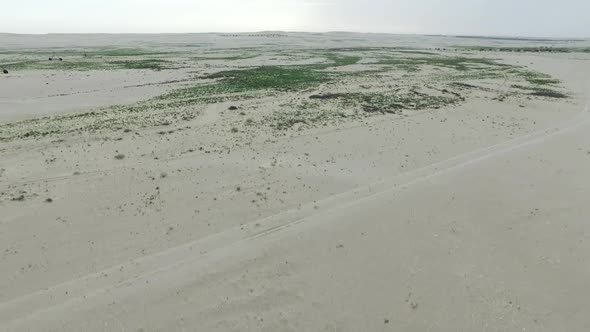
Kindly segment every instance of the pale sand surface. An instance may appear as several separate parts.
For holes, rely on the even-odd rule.
[[[529,53],[458,51],[463,56],[481,56],[550,75],[569,99],[538,98],[516,93],[501,101],[496,99],[512,92],[512,77],[464,81],[484,89],[458,90],[466,100],[442,107],[405,110],[393,114],[349,115],[343,120],[297,122],[284,131],[271,128],[274,111],[297,112],[289,106],[320,92],[380,91],[382,85],[403,92],[408,85],[435,95],[446,84],[429,79],[442,69],[428,67],[411,75],[396,71],[284,93],[184,106],[181,120],[168,110],[149,112],[150,120],[170,119],[170,124],[158,126],[122,115],[112,116],[117,124],[75,131],[83,120],[60,118],[55,132],[32,138],[23,134],[37,130],[36,116],[75,114],[148,99],[188,85],[198,77],[228,69],[275,65],[285,61],[273,47],[250,58],[231,61],[208,60],[174,69],[64,71],[33,69],[12,72],[0,80],[0,151],[0,329],[8,331],[260,331],[587,331],[590,327],[586,309],[590,292],[589,212],[590,182],[590,53]],[[353,35],[361,45],[444,47],[466,40],[446,40],[429,46],[423,38]],[[66,48],[125,44],[125,37],[96,36],[85,40],[62,36]],[[34,37],[34,41],[3,36],[11,47],[40,48],[61,45],[52,38]],[[283,41],[297,48],[316,47],[325,36],[302,36],[311,40]],[[356,64],[339,67],[335,71],[357,71],[379,54],[372,51]],[[288,60],[300,65],[325,61],[316,53]],[[236,53],[232,50],[208,50],[216,56]],[[166,42],[152,36],[152,44],[167,48]],[[224,38],[207,37],[224,48]],[[255,47],[257,42],[247,39],[239,44]],[[456,57],[455,51],[439,51],[444,56]],[[229,105],[239,105],[239,111],[228,111]],[[317,107],[356,107],[331,104]],[[243,124],[250,117],[255,125]]]

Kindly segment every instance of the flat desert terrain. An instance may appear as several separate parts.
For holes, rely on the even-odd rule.
[[[0,35],[0,91],[0,331],[589,331],[590,285],[590,41],[578,40],[547,40],[339,33],[325,34],[268,32],[247,34],[132,35]]]

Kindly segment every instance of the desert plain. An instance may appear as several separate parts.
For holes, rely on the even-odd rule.
[[[590,265],[590,41],[582,40],[525,39],[371,34],[262,32],[247,34],[116,35],[0,35],[0,64],[8,73],[0,75],[0,331],[589,331]]]

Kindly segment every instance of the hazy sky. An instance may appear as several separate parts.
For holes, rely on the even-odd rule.
[[[590,37],[590,0],[360,0],[2,0],[0,32],[27,33],[71,32],[211,32],[277,30],[318,31],[348,31],[373,32],[446,34]]]

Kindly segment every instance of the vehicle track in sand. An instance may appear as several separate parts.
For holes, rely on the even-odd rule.
[[[274,215],[191,242],[97,272],[86,276],[61,283],[52,287],[12,299],[0,304],[0,322],[8,329],[15,328],[31,319],[47,319],[57,312],[74,310],[79,306],[101,307],[114,298],[124,298],[140,292],[146,287],[146,280],[158,275],[158,281],[166,288],[189,278],[194,278],[194,274],[181,272],[199,270],[230,255],[239,255],[240,250],[246,247],[250,248],[258,246],[274,237],[285,236],[294,231],[313,227],[315,223],[309,222],[320,216],[347,207],[353,206],[385,194],[401,191],[413,185],[528,146],[539,144],[556,136],[576,130],[590,122],[590,115],[587,104],[583,111],[559,125],[541,130],[498,144],[456,156],[446,160],[342,193],[327,197],[317,202],[305,205],[300,208],[284,211]]]

